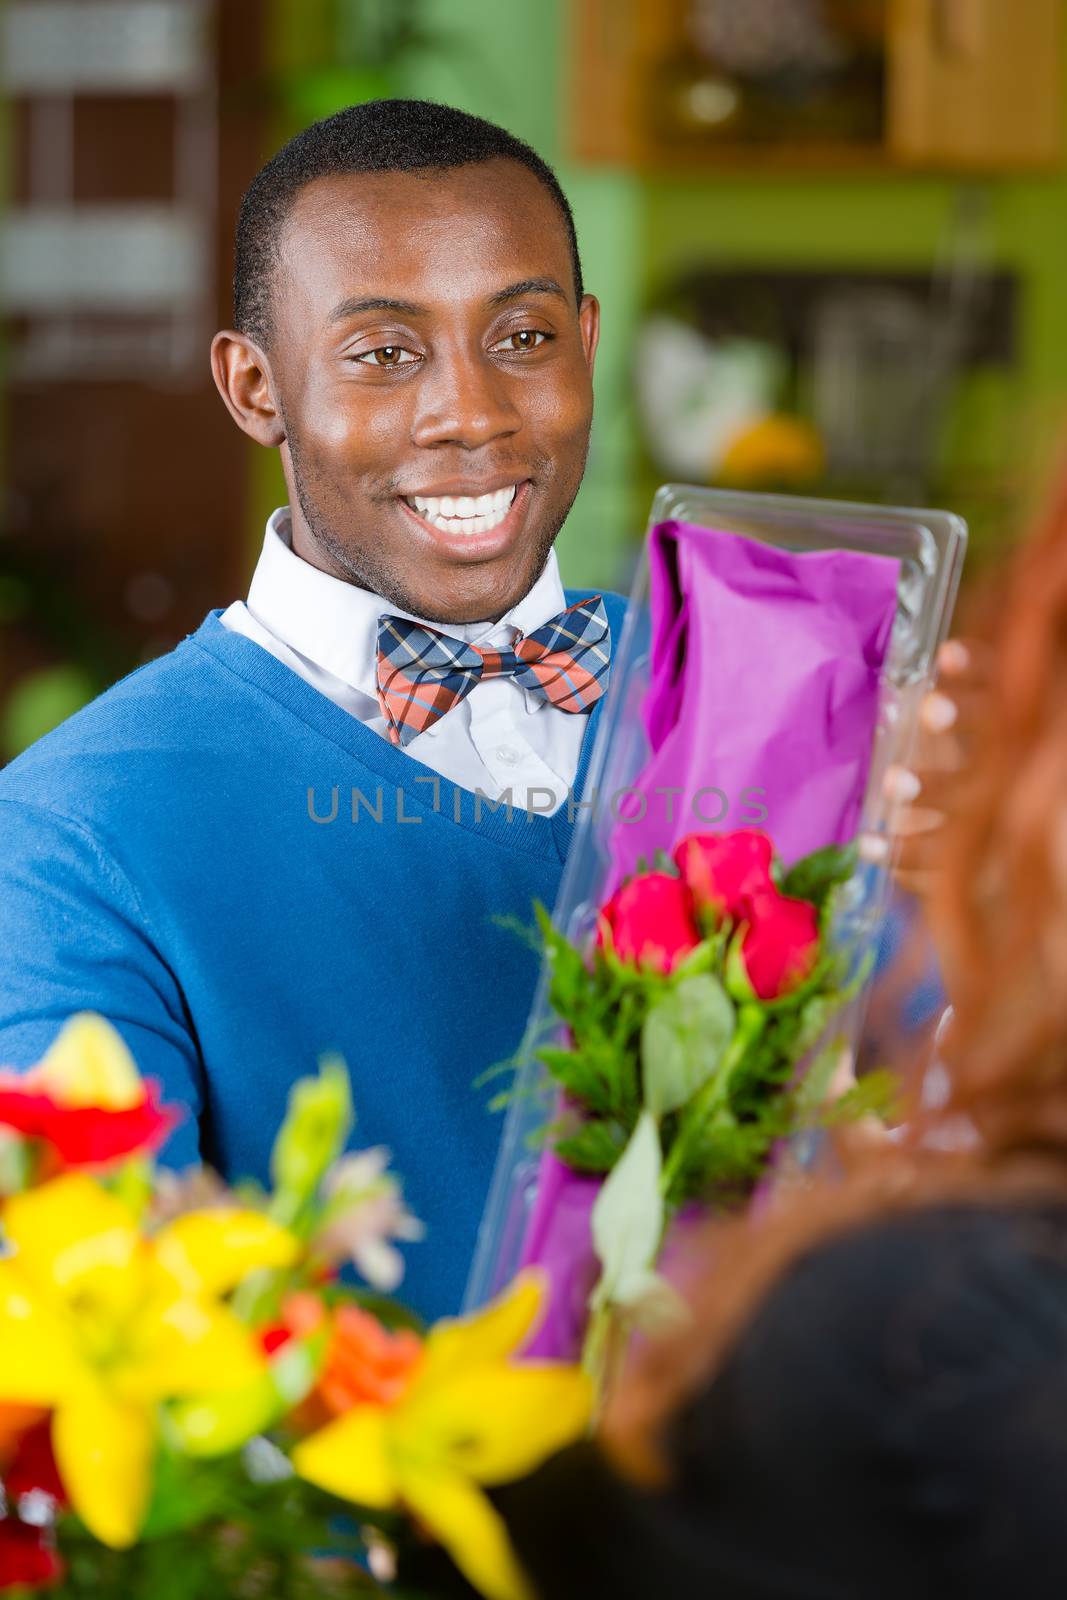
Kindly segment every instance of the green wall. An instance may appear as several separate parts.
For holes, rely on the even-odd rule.
[[[944,442],[944,484],[987,541],[1002,538],[1044,476],[1067,416],[1067,175],[993,178],[982,182],[978,200],[985,205],[982,251],[989,264],[1018,273],[1020,296],[1018,364],[1014,371],[980,370],[964,382]],[[947,177],[878,173],[869,176],[723,177],[689,180],[662,178],[644,186],[645,279],[653,287],[684,266],[700,258],[721,264],[926,269],[943,256],[960,187]]]

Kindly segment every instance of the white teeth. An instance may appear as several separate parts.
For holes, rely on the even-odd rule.
[[[412,496],[407,501],[423,518],[444,531],[454,534],[476,534],[494,529],[506,518],[517,492],[518,485],[512,485],[489,494],[433,497]]]

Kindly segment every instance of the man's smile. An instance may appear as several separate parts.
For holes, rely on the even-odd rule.
[[[451,493],[399,496],[399,504],[416,525],[430,536],[437,547],[450,556],[485,559],[503,552],[515,539],[521,528],[530,497],[530,479],[480,491],[476,486],[456,484]]]
[[[409,495],[404,497],[408,505],[428,521],[448,532],[471,534],[488,531],[503,521],[516,496],[518,484],[512,483],[503,487],[480,493],[475,489],[461,489],[450,492],[430,491],[422,495]]]

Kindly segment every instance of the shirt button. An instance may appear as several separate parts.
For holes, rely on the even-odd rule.
[[[511,747],[507,746],[500,746],[496,751],[496,758],[506,765],[513,765],[517,763],[520,758],[518,752]]]

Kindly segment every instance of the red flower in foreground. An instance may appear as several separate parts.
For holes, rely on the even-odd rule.
[[[25,1494],[35,1491],[41,1491],[49,1495],[60,1505],[66,1506],[68,1499],[54,1456],[51,1439],[51,1418],[46,1414],[26,1429],[19,1440],[13,1459],[4,1467],[3,1476],[4,1487],[10,1502]]]
[[[48,1529],[22,1522],[10,1515],[0,1518],[0,1590],[22,1587],[33,1589],[56,1583],[62,1576],[63,1568],[54,1546],[52,1533]]]
[[[27,1072],[0,1071],[0,1124],[25,1138],[41,1140],[49,1147],[53,1166],[103,1166],[139,1150],[149,1150],[160,1144],[179,1120],[181,1112],[160,1105],[157,1085],[142,1080],[127,1046],[116,1029],[98,1014],[86,1012],[70,1017],[41,1061]]]
[[[601,910],[597,938],[598,948],[605,944],[605,925],[616,955],[623,961],[667,973],[700,942],[700,933],[694,920],[688,892],[681,880],[666,873],[654,872],[633,879],[622,887]]]
[[[756,995],[763,1000],[777,999],[792,990],[809,975],[817,958],[819,942],[818,913],[810,902],[784,896],[772,889],[748,897],[742,914],[749,925],[742,940],[741,953],[748,979]]]
[[[771,869],[773,846],[767,835],[757,830],[737,830],[721,834],[688,834],[676,845],[673,856],[698,912],[710,910],[720,919],[740,920],[746,897],[772,888]]]
[[[68,1502],[52,1452],[49,1414],[41,1408],[4,1405],[0,1407],[0,1466],[9,1513],[0,1518],[0,1590],[21,1586],[34,1588],[54,1583],[62,1576],[63,1566],[55,1550],[53,1529],[20,1521],[16,1513],[20,1497],[37,1490],[48,1494],[61,1506]]]
[[[138,1151],[157,1147],[179,1121],[178,1113],[160,1104],[158,1084],[146,1080],[144,1099],[138,1104],[120,1110],[93,1106],[66,1106],[34,1087],[31,1074],[0,1073],[0,1123],[28,1138],[40,1138],[52,1147],[63,1166],[104,1165]]]

